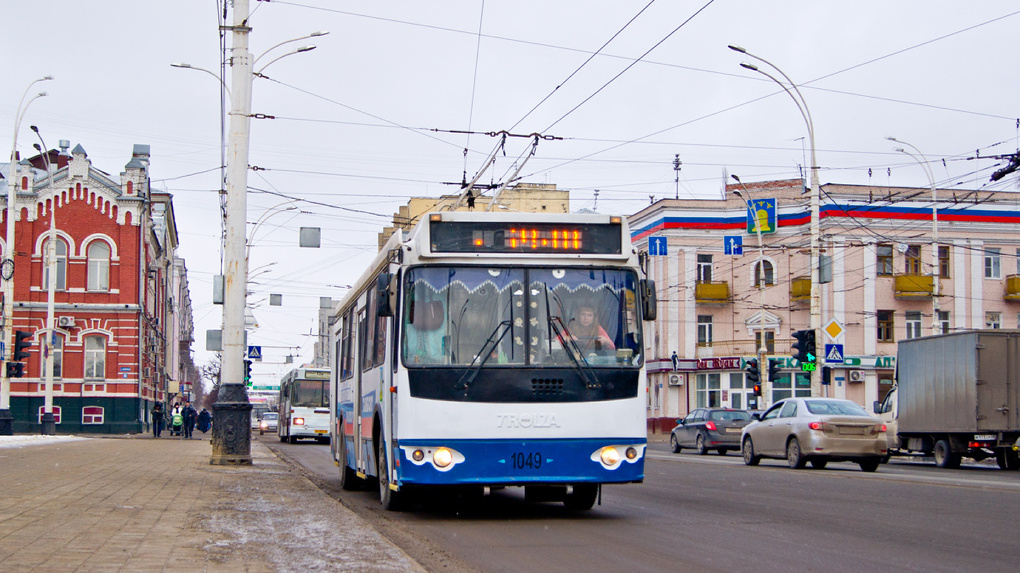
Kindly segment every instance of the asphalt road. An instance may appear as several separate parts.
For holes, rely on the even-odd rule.
[[[302,467],[318,485],[360,515],[430,571],[736,571],[950,571],[1013,572],[1020,569],[1020,544],[1015,540],[1020,509],[1020,472],[1005,472],[987,464],[968,465],[958,470],[938,470],[932,463],[896,462],[884,465],[875,473],[863,473],[855,463],[833,463],[823,470],[791,470],[781,461],[763,460],[759,467],[746,467],[737,455],[669,454],[664,443],[651,445],[644,484],[605,486],[601,504],[586,512],[572,512],[558,503],[526,504],[519,488],[505,489],[481,500],[428,499],[404,512],[386,512],[379,507],[376,491],[341,492],[328,446],[306,443],[282,444],[266,435],[267,444],[287,460]]]

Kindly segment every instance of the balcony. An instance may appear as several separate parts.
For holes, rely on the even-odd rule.
[[[931,298],[933,294],[933,276],[929,275],[911,274],[894,275],[894,295],[896,299],[903,300],[913,300]]]
[[[697,304],[725,304],[730,302],[730,292],[728,282],[724,281],[718,281],[700,282],[696,282],[695,293],[695,299]]]
[[[1005,289],[1003,299],[1006,301],[1020,301],[1020,275],[1008,275],[1006,278]]]
[[[802,277],[791,278],[790,297],[791,302],[804,301],[810,300],[811,292],[811,277]]]

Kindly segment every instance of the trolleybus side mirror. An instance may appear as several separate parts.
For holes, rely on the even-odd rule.
[[[641,296],[643,319],[646,321],[654,321],[657,316],[657,303],[655,285],[654,279],[640,279],[639,286]]]
[[[377,278],[377,285],[376,285],[378,305],[377,315],[380,317],[392,317],[394,314],[394,305],[396,293],[394,287],[393,275],[390,273],[381,273]]]

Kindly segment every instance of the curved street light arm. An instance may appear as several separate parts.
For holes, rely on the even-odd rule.
[[[328,35],[330,32],[325,30],[321,30],[306,35],[281,42],[271,47],[255,58],[252,63],[253,66],[263,57],[270,53],[272,51],[281,46],[306,39]]]
[[[256,76],[260,76],[264,70],[274,63],[286,57],[300,53],[306,52],[316,49],[315,45],[310,44],[310,45],[303,46],[289,52],[283,54],[271,60],[252,74]]]
[[[207,69],[180,62],[171,62],[171,67],[186,69],[190,69],[203,72],[212,76],[218,80],[230,99],[230,89],[219,75]]]

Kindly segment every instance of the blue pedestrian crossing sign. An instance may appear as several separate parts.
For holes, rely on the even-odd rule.
[[[830,363],[837,363],[842,364],[844,361],[844,344],[825,344],[825,362]]]
[[[775,233],[777,225],[777,210],[776,205],[778,201],[774,198],[760,199],[750,201],[747,209],[747,234],[758,234],[759,227],[762,234]]]
[[[247,355],[248,359],[255,361],[262,361],[262,355],[261,346],[248,346],[247,349],[248,353]]]
[[[667,237],[649,237],[648,242],[648,253],[652,256],[667,256]]]
[[[733,255],[742,255],[742,236],[724,236],[724,254]]]

